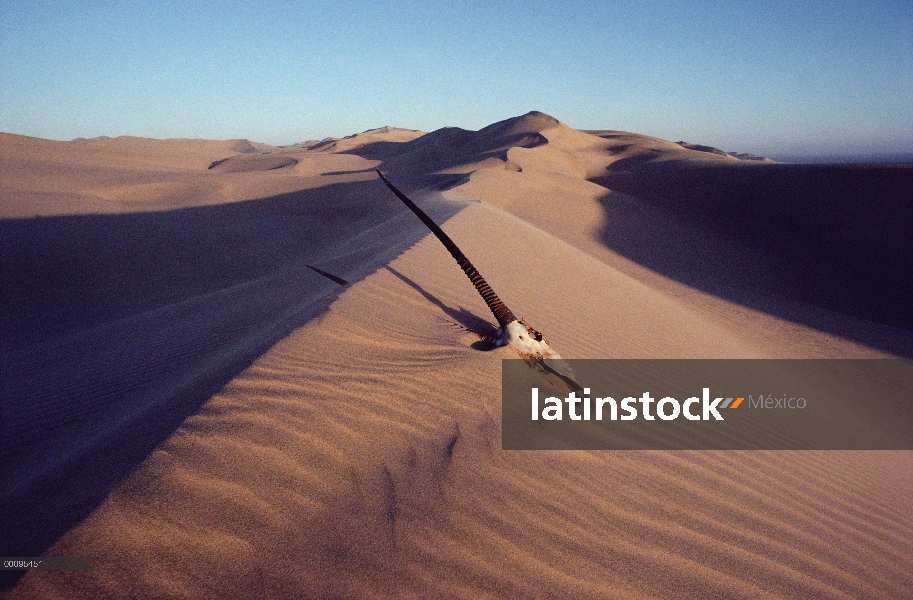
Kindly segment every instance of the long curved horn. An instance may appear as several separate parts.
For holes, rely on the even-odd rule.
[[[375,169],[381,179],[406,206],[411,209],[441,242],[453,257],[476,288],[502,328],[511,322],[517,320],[513,313],[501,300],[471,263],[451,239],[437,224],[406,196],[384,177],[379,169]]]

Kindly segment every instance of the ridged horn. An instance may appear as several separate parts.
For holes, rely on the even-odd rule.
[[[441,242],[453,257],[483,298],[487,305],[502,328],[517,319],[510,309],[504,304],[472,264],[447,234],[426,214],[404,194],[385,178],[379,169],[375,169],[381,179],[387,186],[407,207],[411,209]]]

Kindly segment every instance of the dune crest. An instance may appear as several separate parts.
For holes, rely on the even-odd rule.
[[[272,155],[244,155],[240,156],[234,156],[218,160],[211,163],[208,169],[222,172],[231,173],[263,171],[268,171],[296,165],[299,161],[294,158],[286,156]]]
[[[229,147],[232,151],[242,153],[254,153],[258,150],[251,144],[249,140],[245,139],[240,139],[236,140],[228,140]]]

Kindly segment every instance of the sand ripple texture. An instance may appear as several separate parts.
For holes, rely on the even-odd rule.
[[[911,519],[905,506],[912,464],[908,452],[504,452],[499,449],[499,362],[503,351],[474,351],[473,336],[460,327],[461,311],[483,316],[484,303],[463,290],[434,239],[427,238],[393,262],[343,293],[322,317],[285,338],[207,402],[114,491],[100,509],[61,540],[53,553],[93,555],[97,566],[89,572],[25,578],[13,597],[131,596],[182,597],[555,597],[900,598],[908,592]],[[583,309],[570,293],[561,307],[547,304],[551,290],[533,284],[555,268],[578,273],[603,291],[618,287],[617,295],[649,293],[640,286],[596,265],[570,246],[552,243],[547,267],[530,253],[515,266],[530,275],[528,284],[508,284],[509,270],[498,266],[500,252],[486,240],[515,219],[497,211],[475,206],[446,223],[453,236],[474,231],[480,241],[466,248],[505,296],[524,298],[535,322],[563,323]],[[601,320],[586,328],[551,328],[555,345],[569,355],[594,356],[612,339],[624,339],[635,323]],[[699,316],[665,303],[642,305],[635,321],[679,320],[682,350],[705,339]],[[623,352],[649,355],[667,350],[664,340],[633,336]],[[722,355],[751,351],[716,331],[716,350]],[[528,227],[514,246],[545,244],[545,233]]]
[[[500,362],[512,348],[487,349],[472,330],[493,326],[486,306],[446,252],[370,173],[377,164],[428,208],[512,310],[544,333],[554,348],[567,358],[882,357],[910,342],[905,332],[788,299],[769,309],[677,280],[612,245],[659,226],[685,244],[694,222],[636,196],[609,190],[591,180],[615,161],[737,161],[633,134],[576,131],[539,112],[475,132],[449,130],[423,135],[392,128],[296,146],[297,164],[267,171],[207,172],[206,166],[231,154],[224,146],[199,151],[192,171],[232,198],[247,200],[259,184],[277,193],[263,205],[198,203],[211,227],[228,222],[239,237],[215,236],[213,250],[177,262],[190,270],[174,297],[165,285],[154,299],[130,296],[126,286],[119,302],[104,299],[79,328],[53,298],[44,325],[12,330],[4,368],[19,369],[13,392],[47,399],[18,416],[19,446],[39,448],[43,423],[86,441],[120,430],[114,421],[136,420],[159,432],[129,472],[111,482],[94,510],[51,539],[48,554],[93,557],[93,569],[83,572],[30,572],[4,594],[10,598],[909,598],[913,583],[913,452],[501,451]],[[153,425],[169,411],[143,413],[170,396],[183,410],[170,429]],[[307,261],[353,283],[342,288],[301,265]],[[43,465],[65,464],[66,447],[45,446]],[[81,473],[86,479],[117,466],[121,455],[112,456]],[[47,472],[29,481],[6,473],[3,480],[46,487]],[[59,407],[69,403],[82,426],[61,419]],[[753,263],[732,249],[731,273]],[[251,156],[264,148],[236,143],[235,155]],[[808,325],[825,317],[846,335]],[[117,438],[112,447],[129,455],[134,445]],[[675,256],[660,247],[657,256],[670,266]],[[690,247],[695,252],[722,252],[712,245]],[[212,272],[245,273],[232,281]],[[207,239],[198,221],[188,230]],[[30,364],[46,376],[26,377]],[[198,402],[186,410],[188,388]]]

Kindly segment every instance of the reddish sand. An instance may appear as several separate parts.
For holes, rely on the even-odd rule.
[[[682,168],[713,169],[733,179],[777,177],[776,166],[621,132],[581,132],[538,112],[472,132],[450,128],[426,134],[392,127],[283,149],[241,141],[114,139],[55,142],[0,133],[0,249],[5,257],[2,348],[6,385],[2,536],[6,552],[93,557],[91,571],[29,572],[4,594],[11,598],[904,598],[913,590],[913,452],[500,451],[500,360],[514,356],[510,347],[483,351],[473,330],[494,326],[485,304],[444,249],[376,178],[378,166],[437,219],[512,310],[542,331],[564,358],[877,357],[913,355],[911,324],[894,302],[909,283],[875,276],[882,303],[847,293],[859,265],[836,252],[837,270],[808,248],[741,244],[738,230],[726,227],[728,207],[704,203],[693,188],[656,199],[649,182]],[[853,231],[883,271],[907,264],[909,250],[880,247],[866,220],[856,219]],[[793,226],[821,223],[814,234],[837,247],[844,224],[811,206]],[[906,218],[897,198],[885,197],[885,209]],[[350,282],[342,286],[307,268],[308,264]],[[752,213],[767,227],[781,213]],[[784,189],[793,203],[803,194]]]

